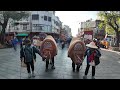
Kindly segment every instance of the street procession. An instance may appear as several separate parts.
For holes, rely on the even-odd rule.
[[[113,24],[107,19],[113,20],[114,16],[112,14],[119,16],[117,12],[110,11],[103,12],[105,11],[83,11],[85,12],[77,11],[21,11],[0,11],[1,13],[0,20],[0,75],[0,79],[120,79],[119,71],[120,65],[120,31],[119,27],[120,23],[118,18],[115,19],[117,23]],[[1,16],[6,14],[7,18]],[[86,15],[91,15],[90,17],[86,17]]]

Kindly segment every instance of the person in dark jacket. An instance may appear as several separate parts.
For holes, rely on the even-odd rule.
[[[21,37],[19,41],[20,44],[20,48],[24,47],[23,46],[23,42]]]
[[[45,70],[47,73],[48,69],[48,65],[51,64],[52,65],[51,69],[55,69],[54,62],[54,57],[52,57],[50,62],[49,64],[49,59],[45,56],[41,58],[43,59],[41,60],[46,61],[46,69]]]
[[[94,39],[93,41],[98,48],[99,50],[100,48],[100,44],[99,39]]]
[[[95,66],[99,64],[100,63],[99,59],[101,56],[101,55],[100,51],[99,51],[97,46],[96,46],[94,42],[90,42],[92,43],[85,45],[88,47],[85,53],[85,57],[87,58],[87,66],[85,70],[85,76],[84,74],[83,79],[87,79],[87,75],[89,70],[89,67],[92,66],[92,79],[95,79]]]
[[[30,66],[32,70],[32,77],[35,77],[34,70],[34,60],[36,60],[36,56],[35,53],[38,53],[40,56],[40,54],[39,50],[35,48],[35,47],[31,45],[31,41],[30,40],[26,40],[25,42],[25,46],[22,47],[20,51],[20,57],[22,61],[24,57],[24,61],[27,66],[28,76],[29,79],[31,77],[31,73]]]
[[[63,40],[62,45],[62,50],[65,46],[65,42]]]

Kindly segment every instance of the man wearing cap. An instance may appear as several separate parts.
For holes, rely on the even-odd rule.
[[[92,43],[85,45],[89,48],[86,50],[84,57],[85,55],[87,62],[87,66],[85,70],[85,76],[84,74],[83,79],[87,79],[87,75],[89,70],[89,67],[92,66],[92,79],[95,79],[95,66],[99,64],[100,63],[99,59],[101,55],[100,51],[99,51],[97,46],[96,46],[94,42],[90,42]]]

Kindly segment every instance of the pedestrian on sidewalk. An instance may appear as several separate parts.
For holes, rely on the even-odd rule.
[[[14,39],[12,41],[12,45],[15,51],[17,51],[17,48],[18,40],[15,36]]]
[[[87,66],[85,70],[85,75],[84,73],[83,79],[87,79],[87,76],[90,66],[92,66],[92,79],[95,79],[95,67],[100,63],[99,59],[101,56],[101,55],[100,51],[99,51],[97,46],[96,46],[94,42],[90,42],[92,43],[86,45],[88,48],[85,53],[85,55],[84,55],[87,61]]]
[[[30,40],[26,40],[25,43],[25,47],[22,47],[20,51],[20,54],[21,62],[24,58],[24,61],[27,66],[28,78],[30,78],[31,77],[31,73],[30,66],[32,70],[32,77],[36,77],[35,76],[34,71],[34,62],[36,61],[36,57],[35,53],[38,53],[40,56],[40,54],[39,50],[35,48],[35,47],[31,45],[31,41]]]

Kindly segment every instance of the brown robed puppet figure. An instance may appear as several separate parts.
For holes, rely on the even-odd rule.
[[[40,50],[43,61],[46,60],[46,72],[48,69],[49,62],[51,62],[49,63],[53,66],[50,68],[55,69],[54,62],[54,58],[57,54],[57,46],[56,42],[52,36],[48,35],[43,41],[41,45]]]
[[[74,72],[75,70],[75,65],[77,65],[77,66],[76,70],[79,71],[79,69],[82,64],[83,59],[85,51],[85,45],[79,38],[75,37],[74,37],[71,42],[68,50],[68,57],[70,57],[72,61],[72,67]]]

